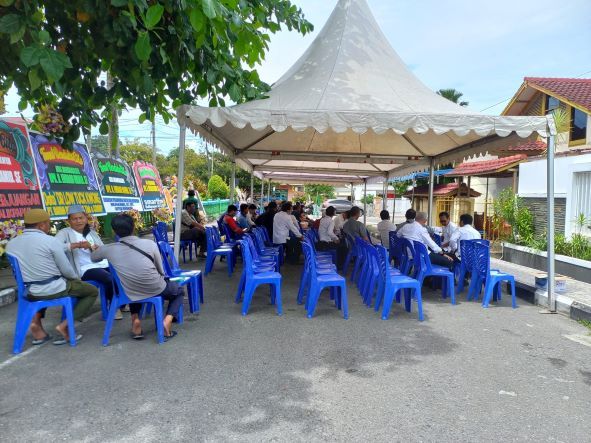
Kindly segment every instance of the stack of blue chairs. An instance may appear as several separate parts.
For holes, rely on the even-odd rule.
[[[226,257],[227,263],[228,275],[231,276],[233,272],[236,259],[236,255],[233,247],[229,246],[218,245],[215,239],[215,227],[206,226],[207,255],[205,270],[205,276],[211,272],[216,257]]]
[[[333,264],[331,258],[327,256],[320,255],[316,253],[312,262],[308,261],[308,256],[304,253],[304,258],[305,260],[300,279],[300,282],[297,299],[298,304],[302,304],[306,295],[307,291],[309,291],[310,283],[310,266],[315,266],[319,274],[326,273],[332,273],[336,272],[336,266]],[[313,243],[309,234],[305,234],[304,241],[309,245],[313,246]]]
[[[472,270],[471,284],[469,289],[468,300],[471,300],[473,296],[477,298],[484,284],[484,294],[482,304],[484,308],[488,307],[492,299],[501,300],[501,282],[506,281],[511,285],[512,307],[517,308],[515,289],[515,281],[514,276],[500,271],[496,269],[490,269],[490,246],[482,242],[477,241],[473,243],[473,254],[474,266]]]
[[[346,286],[346,279],[337,273],[333,263],[329,263],[329,266],[322,266],[318,263],[313,244],[308,238],[302,244],[305,259],[304,268],[305,275],[302,275],[301,288],[304,284],[308,289],[308,295],[306,301],[307,317],[312,319],[321,293],[325,288],[330,288],[331,299],[334,299],[338,309],[343,311],[343,317],[348,320],[348,304]],[[301,299],[297,300],[301,303]]]
[[[267,262],[266,266],[262,261],[258,266],[255,262],[250,251],[251,247],[246,238],[239,241],[242,253],[244,270],[243,271],[244,278],[243,283],[243,294],[242,316],[247,315],[254,293],[257,287],[262,284],[269,284],[271,287],[271,303],[276,305],[278,315],[282,315],[281,288],[282,277],[280,273],[273,270],[276,263]],[[239,295],[238,293],[236,302],[239,302]]]

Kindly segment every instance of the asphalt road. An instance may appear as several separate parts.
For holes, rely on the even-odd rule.
[[[425,294],[425,321],[421,323],[398,304],[387,322],[362,305],[355,287],[349,286],[350,320],[344,320],[324,295],[315,318],[310,320],[295,302],[299,268],[285,266],[283,293],[285,316],[277,317],[268,302],[267,289],[258,292],[249,315],[243,318],[232,300],[239,276],[228,279],[223,265],[216,265],[215,273],[205,279],[206,300],[200,315],[187,317],[174,341],[157,346],[151,320],[144,323],[147,339],[137,343],[128,338],[129,319],[116,323],[110,347],[100,346],[103,324],[96,314],[76,329],[86,336],[76,348],[45,345],[14,358],[10,354],[15,306],[0,309],[0,440],[9,442],[58,440],[99,442],[122,441],[423,441],[452,442],[544,441],[591,442],[591,349],[564,336],[589,334],[586,328],[562,316],[539,315],[539,309],[522,301],[518,310],[512,310],[507,296],[499,305],[484,311],[479,304],[462,301],[454,307],[429,290]],[[49,314],[47,326],[55,325],[58,313]]]

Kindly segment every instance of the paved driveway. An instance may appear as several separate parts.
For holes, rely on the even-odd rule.
[[[508,299],[485,311],[476,303],[461,302],[455,308],[429,290],[425,295],[425,322],[419,323],[414,312],[408,315],[398,304],[389,321],[383,321],[371,310],[364,308],[353,286],[349,287],[351,319],[345,321],[324,296],[314,320],[307,319],[295,300],[299,268],[286,266],[283,288],[285,315],[277,318],[263,290],[257,293],[250,314],[243,319],[232,300],[239,275],[228,280],[224,267],[217,264],[215,273],[205,279],[206,301],[199,316],[188,315],[184,324],[177,327],[180,336],[165,345],[156,345],[152,321],[145,321],[146,341],[134,343],[128,336],[129,319],[117,322],[109,348],[100,346],[103,324],[96,314],[77,328],[86,336],[77,348],[44,345],[15,358],[10,356],[15,306],[0,309],[0,441],[19,441],[245,441],[549,441],[590,442],[591,348],[568,339],[564,335],[587,335],[587,329],[564,317],[538,315],[538,308],[522,303],[519,309],[512,310]],[[47,324],[55,324],[56,314],[51,315]]]

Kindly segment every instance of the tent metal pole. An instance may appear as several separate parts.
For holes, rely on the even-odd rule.
[[[556,312],[556,300],[554,292],[555,286],[555,252],[554,248],[555,238],[555,211],[554,188],[554,159],[555,139],[555,135],[549,135],[547,142],[547,229],[547,264],[548,268],[547,273],[547,282],[548,310],[553,313]]]
[[[393,184],[393,199],[392,218],[392,222],[395,223],[396,202],[396,190],[395,181]]]
[[[174,243],[174,251],[175,257],[178,257],[180,252],[181,219],[182,209],[182,204],[184,192],[183,184],[184,178],[184,165],[185,147],[186,127],[186,123],[184,119],[180,119],[179,126],[180,124],[179,141],[179,160],[177,178],[177,191],[174,224],[175,222]]]
[[[383,195],[382,206],[382,210],[386,210],[387,208],[387,191],[388,185],[387,178],[384,182],[383,187]]]
[[[268,182],[268,187],[267,191],[268,199],[269,203],[271,200],[271,179],[269,179]]]
[[[261,196],[260,200],[261,208],[264,207],[264,187],[265,183],[264,176],[261,180]]]
[[[353,206],[354,204],[354,200],[355,200],[354,196],[355,198],[354,185],[352,181],[351,183],[351,202]]]
[[[367,179],[364,179],[364,185],[363,204],[363,210],[364,212],[363,217],[363,221],[364,225],[366,225],[367,215],[367,199],[366,201],[367,193]]]
[[[255,175],[251,174],[250,181],[250,203],[254,203],[254,176]]]
[[[435,162],[434,157],[430,157],[429,175],[429,179],[428,202],[428,223],[433,226],[433,203],[434,181],[434,166]]]
[[[234,159],[232,162],[231,174],[230,193],[230,204],[234,204],[235,200],[235,196],[236,192],[235,191],[236,163]]]

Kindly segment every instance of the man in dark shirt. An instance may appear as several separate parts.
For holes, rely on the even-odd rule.
[[[187,198],[183,200],[183,207],[187,207],[185,206],[189,203],[194,203],[197,208],[199,205],[199,201],[195,196],[195,191],[193,190],[189,190],[188,192],[188,196]]]
[[[255,222],[259,226],[264,226],[267,230],[271,239],[273,238],[273,222],[275,215],[277,211],[277,203],[273,201],[267,205],[265,212],[258,217]]]

